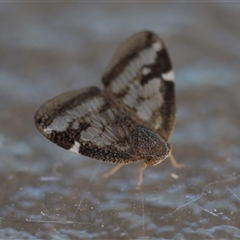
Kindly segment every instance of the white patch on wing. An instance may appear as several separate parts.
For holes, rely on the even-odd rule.
[[[80,143],[79,143],[75,141],[73,146],[71,146],[73,147],[68,150],[75,153],[79,153],[79,151]]]
[[[100,110],[103,105],[104,105],[105,101],[102,97],[96,97],[86,102],[84,102],[78,106],[72,109],[66,111],[65,115],[59,116],[55,118],[51,124],[44,129],[44,133],[50,134],[53,130],[56,131],[60,132],[65,131],[69,126],[70,122],[74,121],[73,128],[77,129],[78,125],[77,121],[75,121],[74,120],[82,118],[84,118],[85,121],[89,123],[91,121],[91,117],[84,117],[88,114],[89,115],[93,115]]]
[[[142,70],[142,74],[145,75],[149,74],[151,71],[151,69],[146,67],[145,66]]]
[[[168,71],[170,72],[164,73],[163,72],[162,76],[165,81],[174,81],[175,79],[174,73],[173,70]]]

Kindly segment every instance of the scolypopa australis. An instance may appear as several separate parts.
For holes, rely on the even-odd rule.
[[[142,161],[143,165],[140,169],[137,189],[141,187],[143,170],[148,166],[154,166],[160,163],[169,156],[172,163],[176,168],[185,166],[176,162],[171,153],[171,145],[167,142],[174,126],[176,106],[175,102],[174,75],[169,57],[165,46],[162,40],[155,34],[149,31],[145,31],[133,36],[122,45],[110,62],[102,78],[104,89],[101,90],[97,87],[89,87],[65,93],[54,98],[43,105],[35,114],[35,122],[37,127],[42,134],[57,145],[67,150],[99,160],[119,164],[103,176],[108,177],[117,171],[122,165],[138,161]]]

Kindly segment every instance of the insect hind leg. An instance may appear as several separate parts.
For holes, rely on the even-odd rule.
[[[120,164],[119,164],[109,171],[102,176],[105,178],[107,178],[116,173],[124,164],[124,163]]]
[[[179,163],[177,162],[172,153],[170,153],[169,158],[170,160],[172,165],[176,168],[184,168],[185,166],[185,164]]]

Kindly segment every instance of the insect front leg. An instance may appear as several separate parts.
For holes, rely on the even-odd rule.
[[[148,166],[145,162],[140,169],[139,171],[138,184],[136,188],[138,190],[140,190],[142,185],[143,177],[143,173],[144,169]]]

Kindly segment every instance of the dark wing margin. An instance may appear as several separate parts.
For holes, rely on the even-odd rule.
[[[119,119],[118,110],[107,101],[101,90],[96,87],[90,87],[65,93],[54,98],[43,105],[35,114],[35,122],[37,127],[42,134],[54,143],[63,148],[73,152],[78,153],[96,159],[109,162],[118,163],[129,163],[135,161],[132,156],[130,146],[128,145],[127,136],[127,132],[120,129],[117,119]]]
[[[135,35],[124,43],[113,57],[104,74],[102,80],[107,92],[112,96],[117,99],[128,109],[140,119],[141,119],[144,125],[150,126],[153,130],[157,132],[167,141],[174,126],[176,109],[174,83],[174,73],[172,69],[172,65],[167,52],[165,45],[159,36],[149,31],[145,31]]]

